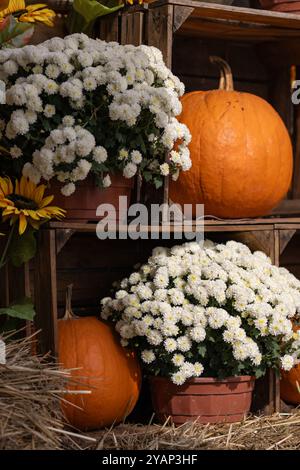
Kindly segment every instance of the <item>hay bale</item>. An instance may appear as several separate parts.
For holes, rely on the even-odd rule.
[[[32,356],[33,338],[17,340],[10,340],[6,337],[6,364],[0,364],[0,449],[31,449],[82,449],[78,443],[83,436],[77,435],[76,442],[73,438],[75,434],[65,428],[65,422],[60,407],[60,401],[66,392],[66,384],[70,377],[70,371],[61,370],[57,365],[51,364],[43,358]],[[91,438],[86,438],[91,442]]]

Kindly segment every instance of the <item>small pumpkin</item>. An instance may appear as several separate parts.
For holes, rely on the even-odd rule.
[[[69,423],[79,429],[84,431],[102,428],[121,421],[132,411],[138,399],[141,382],[141,374],[139,365],[133,352],[124,349],[110,326],[94,317],[75,317],[71,308],[71,288],[68,287],[66,310],[64,318],[58,321],[59,349],[59,361],[65,369],[76,369],[71,372],[72,378],[68,387],[72,391],[86,390],[88,394],[67,394],[62,402],[62,408]]]
[[[280,390],[281,398],[288,403],[299,405],[300,403],[300,364],[294,367],[288,372],[282,370],[281,373]],[[300,326],[293,325],[294,332],[300,330]]]
[[[232,75],[229,65],[219,57],[211,57],[211,61],[221,67],[221,77],[219,89],[208,91],[195,91],[182,96],[182,112],[179,119],[189,127],[192,137],[190,147],[192,166],[190,170],[181,173],[177,181],[170,182],[170,199],[175,203],[193,205],[193,213],[195,217],[195,204],[204,204],[205,214],[226,218],[255,217],[265,215],[277,205],[287,192],[291,181],[293,165],[292,145],[288,132],[281,118],[271,105],[261,98],[252,94],[234,91]]]

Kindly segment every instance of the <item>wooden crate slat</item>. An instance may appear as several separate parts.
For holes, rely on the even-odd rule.
[[[195,1],[193,0],[161,0],[153,2],[149,6],[149,10],[168,5],[180,5],[184,7],[190,7],[194,9],[191,16],[195,17],[234,20],[252,23],[266,24],[279,27],[283,29],[296,29],[300,27],[300,17],[295,14],[289,14],[257,9],[228,6]]]

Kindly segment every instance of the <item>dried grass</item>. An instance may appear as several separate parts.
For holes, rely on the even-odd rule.
[[[65,385],[70,376],[70,371],[64,371],[40,358],[33,356],[31,351],[33,338],[7,341],[6,360],[6,365],[0,365],[0,449],[40,449],[81,449],[82,442],[94,442],[93,437],[82,436],[65,429],[63,417],[60,408],[61,397],[66,393]]]
[[[7,364],[0,367],[0,449],[64,449],[147,450],[202,450],[217,449],[240,450],[300,450],[300,409],[290,413],[284,413],[271,416],[250,416],[244,422],[225,425],[202,425],[196,422],[176,427],[167,422],[163,425],[120,424],[109,429],[82,435],[66,426],[60,408],[60,401],[66,392],[66,382],[70,377],[70,371],[65,371],[31,354],[32,338],[7,342]]]
[[[241,423],[218,425],[187,423],[177,428],[167,423],[162,426],[149,424],[149,426],[122,424],[110,430],[89,434],[98,440],[97,444],[91,447],[95,449],[142,450],[226,450],[300,450],[300,410],[293,413],[279,414],[266,417],[250,417]]]

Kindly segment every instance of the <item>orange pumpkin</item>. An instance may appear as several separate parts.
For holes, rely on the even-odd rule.
[[[67,394],[64,398],[70,403],[62,402],[62,407],[68,421],[77,428],[84,431],[101,428],[122,421],[133,409],[139,396],[141,377],[139,365],[133,353],[124,349],[120,344],[113,330],[106,324],[93,317],[75,317],[72,313],[70,305],[70,293],[69,291],[66,313],[63,319],[58,321],[59,347],[59,361],[65,369],[79,368],[72,371],[72,378],[68,388],[73,391],[85,390],[92,393],[84,394]],[[73,379],[77,380],[75,385]]]
[[[179,119],[189,127],[193,138],[190,147],[192,167],[189,171],[181,172],[179,180],[170,183],[170,200],[180,204],[193,204],[195,216],[195,204],[205,204],[205,214],[226,218],[256,217],[264,215],[272,210],[286,194],[291,181],[293,164],[292,147],[288,132],[281,118],[271,105],[261,98],[252,94],[234,91],[231,70],[227,63],[218,57],[211,57],[211,61],[220,65],[222,71],[219,90],[205,91],[197,91],[186,94],[182,99],[183,110]]]
[[[300,364],[294,367],[288,372],[282,370],[281,373],[280,390],[281,398],[288,403],[299,405],[300,403]],[[293,329],[296,331],[300,329],[300,326],[294,325]]]

